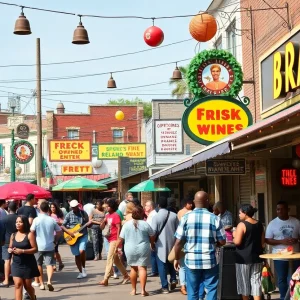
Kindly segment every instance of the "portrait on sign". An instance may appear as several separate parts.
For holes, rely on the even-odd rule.
[[[214,95],[219,95],[224,93],[228,91],[234,79],[233,71],[228,63],[220,59],[210,59],[201,65],[198,70],[198,84],[202,89],[204,93]]]

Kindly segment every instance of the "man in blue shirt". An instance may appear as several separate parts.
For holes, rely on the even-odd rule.
[[[216,260],[216,245],[221,246],[226,243],[226,239],[225,232],[219,218],[207,210],[209,202],[207,193],[200,191],[195,194],[194,201],[195,209],[191,212],[183,216],[175,234],[176,240],[174,248],[175,252],[175,257],[174,266],[177,271],[179,268],[179,263],[180,253],[184,244],[187,284],[187,288],[188,300],[199,300],[199,291],[201,283],[203,282],[207,292],[207,300],[217,300],[217,290],[219,274],[219,269]]]
[[[43,274],[43,270],[42,266],[44,260],[47,270],[47,275],[48,279],[47,284],[49,291],[53,291],[52,281],[54,260],[54,248],[62,231],[58,225],[55,220],[48,215],[49,211],[49,205],[47,201],[45,201],[40,204],[40,212],[37,218],[34,219],[31,227],[31,231],[35,232],[38,249],[38,251],[35,255],[37,262],[40,274],[39,280],[40,282],[40,288],[41,290],[45,289],[44,285]],[[56,235],[53,233],[56,232]]]

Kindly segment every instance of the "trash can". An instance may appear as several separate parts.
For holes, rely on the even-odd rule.
[[[235,252],[236,248],[234,244],[229,244],[224,246],[220,249],[219,266],[219,281],[217,295],[218,300],[223,300],[227,299],[229,300],[242,299],[242,297],[237,294],[236,276],[235,261]]]

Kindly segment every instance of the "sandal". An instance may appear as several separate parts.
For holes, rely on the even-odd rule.
[[[99,282],[98,285],[103,286],[108,286],[108,281],[103,280]]]
[[[144,297],[149,296],[149,293],[147,292],[143,293],[141,293],[141,296]]]
[[[130,294],[131,296],[135,296],[136,295],[136,291],[131,291]]]
[[[120,283],[123,285],[124,285],[130,282],[130,277],[129,276],[125,278],[124,278],[122,282]]]
[[[0,284],[0,288],[8,288],[9,286],[9,284],[4,284],[3,282],[1,283]]]

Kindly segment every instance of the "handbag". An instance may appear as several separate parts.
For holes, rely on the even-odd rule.
[[[171,263],[173,263],[175,259],[175,252],[174,245],[168,256],[168,261]],[[185,253],[183,249],[181,249],[179,256],[179,260],[183,258],[185,255]]]
[[[107,238],[110,236],[111,232],[111,225],[108,224],[107,223],[102,231],[102,236],[106,237]]]

